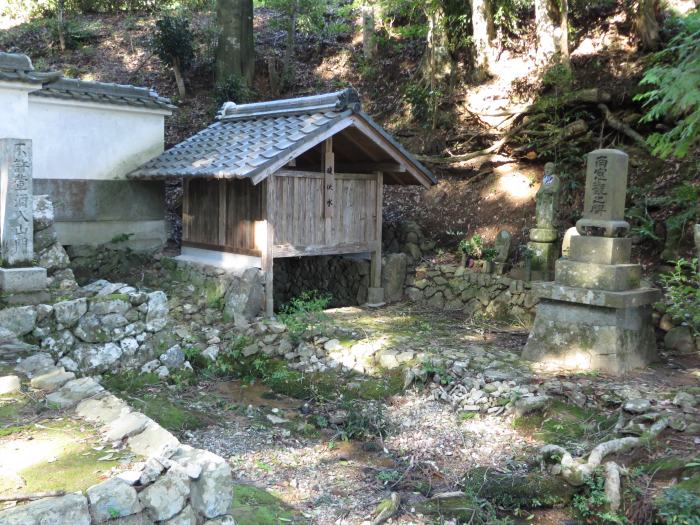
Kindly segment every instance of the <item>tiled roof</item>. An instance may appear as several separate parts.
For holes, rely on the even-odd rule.
[[[219,121],[148,162],[129,174],[129,178],[161,178],[174,176],[228,178],[251,178],[255,184],[266,176],[265,172],[278,169],[325,138],[329,133],[334,134],[354,124],[353,117],[362,119],[414,168],[431,181],[435,182],[433,175],[416,160],[387,133],[360,110],[359,98],[354,90],[345,90],[332,94],[242,105],[224,103],[218,117]]]
[[[155,92],[146,88],[109,83],[86,81],[61,77],[61,73],[51,72],[35,72],[28,55],[14,54],[0,52],[0,81],[10,81],[41,85],[40,89],[30,92],[31,96],[76,100],[157,109],[164,109],[169,110],[175,108],[167,98],[161,97]]]

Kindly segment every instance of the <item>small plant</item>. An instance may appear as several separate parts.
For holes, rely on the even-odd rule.
[[[323,311],[329,306],[332,297],[329,293],[321,293],[316,290],[302,292],[299,296],[291,299],[289,303],[284,306],[279,314],[280,320],[287,326],[291,339],[295,342],[299,342],[305,332],[326,320],[326,316],[323,315]]]
[[[700,525],[700,497],[694,493],[685,489],[672,487],[664,491],[662,496],[656,503],[658,514],[664,524],[669,525]]]
[[[387,431],[388,423],[381,403],[374,401],[353,400],[343,403],[341,407],[347,413],[347,417],[342,427],[337,434],[342,440],[366,440],[374,438],[383,438]]]
[[[484,248],[482,251],[482,259],[488,261],[493,261],[499,252],[494,248]]]
[[[121,233],[123,234],[118,234],[113,237],[110,241],[110,243],[115,244],[123,243],[129,241],[130,238],[134,236],[134,234],[132,233]]]
[[[700,334],[700,273],[698,259],[687,260],[682,258],[675,262],[674,269],[669,273],[661,275],[660,280],[665,292],[664,304],[666,308],[666,312],[673,318],[686,323],[694,334]]]
[[[591,476],[586,481],[583,493],[575,495],[572,501],[572,506],[576,513],[587,523],[594,523],[623,525],[627,523],[627,519],[623,515],[607,510],[609,502],[605,492],[605,477],[603,472],[599,469]]]
[[[189,21],[181,16],[166,16],[156,22],[155,32],[153,37],[152,46],[156,54],[167,64],[172,65],[180,97],[184,98],[186,94],[183,74],[190,66],[194,58],[193,35],[189,27]]]
[[[247,102],[252,98],[252,94],[243,77],[236,75],[231,75],[226,78],[216,83],[214,90],[215,97],[219,105],[229,101],[237,103],[243,103]]]
[[[476,259],[480,259],[482,256],[483,247],[484,243],[483,238],[480,234],[474,234],[471,238],[467,239],[467,238],[461,240],[459,244],[459,250],[467,256]]]

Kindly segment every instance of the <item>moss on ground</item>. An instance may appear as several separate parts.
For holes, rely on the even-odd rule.
[[[504,474],[492,471],[482,466],[469,471],[462,483],[467,493],[473,493],[499,507],[509,509],[533,509],[566,504],[570,502],[575,492],[574,488],[555,477],[535,472],[520,474]]]
[[[281,523],[300,524],[305,522],[290,509],[286,504],[269,492],[250,485],[239,484],[233,487],[234,496],[231,514],[235,520],[237,525],[277,525]]]
[[[26,399],[20,395],[9,396],[0,403],[0,437],[3,437],[24,431],[32,426],[27,424],[23,421],[26,421],[25,413],[29,407]]]
[[[685,479],[682,479],[676,486],[676,488],[686,490],[693,493],[698,496],[700,496],[700,474],[696,474]]]
[[[597,411],[572,405],[559,401],[554,401],[543,413],[535,413],[515,418],[513,422],[513,427],[531,435],[536,439],[545,443],[557,444],[565,447],[573,444],[577,444],[595,437],[599,440],[613,428],[616,421],[614,417],[608,416]]]

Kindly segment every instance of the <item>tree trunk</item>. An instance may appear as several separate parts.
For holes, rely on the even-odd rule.
[[[186,91],[184,81],[182,74],[182,69],[179,60],[180,59],[174,58],[172,65],[180,98],[184,99],[186,96]]]
[[[59,42],[60,51],[63,53],[66,49],[64,25],[65,0],[57,0],[57,27]]]
[[[656,0],[638,0],[637,10],[635,22],[635,29],[640,42],[640,47],[645,50],[650,51],[656,51],[659,47],[659,24],[656,17]]]
[[[476,69],[488,75],[492,75],[492,68],[495,57],[495,50],[493,46],[493,41],[495,37],[495,31],[490,0],[471,0],[472,16],[472,29],[475,51],[475,63]]]
[[[283,62],[283,84],[288,85],[292,77],[294,69],[295,45],[296,29],[296,25],[298,9],[298,0],[292,0],[290,3],[290,10],[288,14],[287,27],[286,44]]]
[[[369,60],[373,60],[376,56],[377,52],[376,23],[378,7],[373,0],[365,0],[362,6],[362,23],[363,51],[364,57]]]
[[[434,91],[443,86],[450,84],[454,73],[455,64],[450,52],[447,35],[444,25],[444,18],[445,14],[442,6],[437,6],[426,13],[428,17],[428,29],[426,50],[423,57],[422,68],[423,78],[428,86]]]
[[[220,30],[220,34],[215,57],[215,74],[217,82],[225,82],[233,76],[239,77],[249,86],[253,80],[255,63],[254,50],[253,25],[253,0],[217,0],[217,22]]]
[[[546,68],[558,62],[568,67],[569,63],[568,36],[568,0],[535,0],[535,9],[537,44],[537,50],[536,61],[539,67]]]

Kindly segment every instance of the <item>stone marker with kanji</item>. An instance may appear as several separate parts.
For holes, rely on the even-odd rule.
[[[624,221],[628,158],[623,151],[606,149],[594,151],[587,155],[586,190],[583,216],[577,223],[578,236],[571,236],[568,258],[561,258],[556,262],[554,282],[533,284],[533,290],[540,298],[534,325],[523,353],[524,358],[568,369],[597,369],[619,374],[647,364],[654,359],[656,352],[651,305],[660,298],[660,291],[641,284],[641,266],[631,263],[631,239],[624,237],[630,226]]]
[[[555,262],[558,256],[558,232],[555,223],[559,205],[559,199],[561,183],[559,178],[554,172],[555,164],[550,162],[545,165],[542,184],[536,195],[536,228],[530,229],[530,240],[528,244],[531,260],[532,280],[541,280],[546,281],[551,280]]]
[[[33,244],[33,206],[32,145],[30,140],[10,138],[0,139],[0,291],[4,294],[21,294],[41,291],[45,289],[47,280],[46,269],[32,266],[34,257]]]

